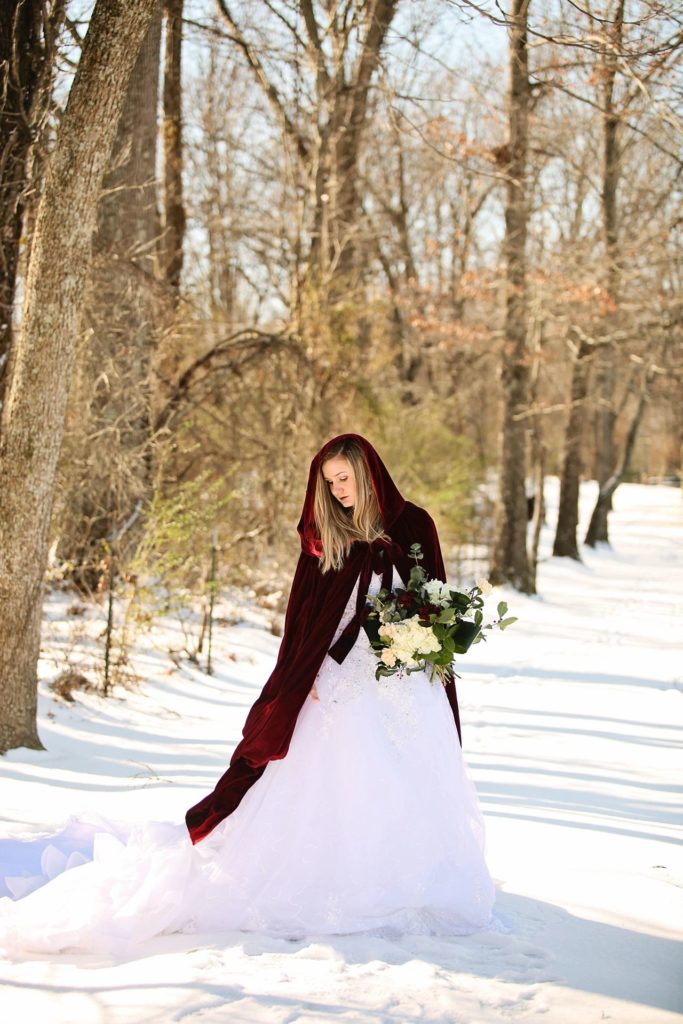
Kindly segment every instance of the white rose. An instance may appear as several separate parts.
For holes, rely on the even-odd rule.
[[[441,581],[436,579],[431,579],[422,587],[432,601],[436,601],[440,600],[443,585]]]
[[[395,666],[397,658],[395,652],[390,648],[385,648],[381,653],[381,660],[385,666],[390,667]]]
[[[436,580],[430,580],[428,586],[428,596],[433,603],[440,604],[444,606],[448,605],[451,598],[451,594],[457,590],[449,584]]]

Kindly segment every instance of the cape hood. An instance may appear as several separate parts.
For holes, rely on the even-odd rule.
[[[447,582],[436,526],[428,512],[403,498],[374,447],[360,435],[349,433],[335,436],[320,449],[311,462],[303,508],[297,528],[301,542],[301,550],[289,596],[282,639],[275,667],[246,717],[241,740],[232,754],[228,768],[213,791],[186,812],[186,822],[193,844],[202,839],[238,806],[245,793],[260,778],[269,762],[286,756],[298,716],[327,653],[341,664],[357,638],[365,611],[365,600],[373,571],[383,574],[382,586],[388,586],[393,564],[405,581],[414,562],[408,555],[411,544],[420,542],[423,554],[422,564],[428,576]],[[315,484],[319,469],[334,444],[353,438],[362,449],[389,541],[354,542],[340,571],[320,572],[321,543],[313,515]],[[355,615],[333,646],[332,641],[357,579],[359,583]],[[453,713],[455,726],[460,738],[460,720],[454,679],[452,673],[445,689]]]

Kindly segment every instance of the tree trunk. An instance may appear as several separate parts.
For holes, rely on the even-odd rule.
[[[531,525],[531,535],[529,560],[535,590],[541,532],[545,521],[546,507],[544,487],[545,477],[546,451],[539,431],[536,426],[532,433],[532,441],[534,476],[534,501]]]
[[[47,173],[37,215],[25,289],[22,324],[2,418],[0,445],[0,684],[4,698],[0,723],[0,751],[23,745],[41,747],[36,724],[37,671],[44,577],[57,461],[63,433],[66,404],[83,293],[87,278],[98,199],[132,68],[155,6],[150,0],[97,0]]]
[[[613,329],[618,311],[620,284],[619,251],[619,229],[617,195],[621,171],[618,138],[620,115],[615,103],[615,88],[618,66],[618,55],[622,42],[625,0],[618,0],[610,34],[610,46],[605,48],[602,68],[603,152],[601,194],[602,223],[606,265],[605,286],[615,311],[607,320],[606,329]],[[614,406],[617,353],[613,345],[605,345],[598,354],[595,385],[597,401],[595,416],[595,475],[600,486],[606,482],[616,462],[614,436],[616,417]]]
[[[182,184],[182,156],[181,56],[183,0],[164,0],[165,23],[164,79],[163,102],[164,189],[164,211],[163,268],[165,277],[172,291],[176,305],[180,295],[180,284],[183,259],[183,245],[185,225]]]
[[[497,584],[508,582],[524,593],[535,592],[526,547],[527,509],[525,484],[526,468],[526,427],[523,415],[528,406],[526,251],[528,213],[527,184],[528,119],[530,94],[528,73],[527,22],[529,0],[513,0],[510,21],[509,161],[507,169],[507,189],[505,219],[505,243],[507,293],[504,343],[501,368],[503,406],[499,458],[499,478],[494,546],[490,573],[491,581]]]
[[[531,516],[531,532],[529,550],[529,569],[532,588],[536,590],[537,571],[541,532],[545,521],[546,510],[544,484],[545,479],[546,451],[541,431],[542,418],[538,415],[534,415],[530,418],[529,437],[533,478],[533,512]],[[540,379],[543,356],[544,323],[541,317],[537,316],[534,324],[532,345],[533,355],[529,384],[529,402],[534,409],[540,399]]]
[[[150,367],[167,297],[157,278],[160,229],[156,178],[158,89],[161,39],[161,6],[159,0],[152,0],[153,15],[130,79],[98,210],[98,229],[94,241],[95,256],[85,316],[90,337],[79,358],[68,411],[65,457],[64,508],[59,518],[58,558],[73,565],[72,578],[87,590],[98,586],[102,570],[102,542],[115,536],[139,504],[147,498],[151,482],[150,413],[151,396]],[[127,534],[127,544],[134,547],[136,531]]]
[[[1,404],[9,375],[8,369],[20,241],[25,230],[25,210],[28,200],[31,154],[50,104],[55,52],[54,42],[64,15],[65,0],[53,0],[48,5],[41,0],[6,0],[0,20],[0,397]]]
[[[591,518],[585,538],[585,544],[593,548],[600,542],[609,543],[608,528],[608,518],[613,496],[618,486],[622,481],[628,469],[635,445],[637,434],[649,396],[649,388],[651,377],[649,371],[644,377],[635,412],[630,423],[624,445],[621,461],[601,488]]]
[[[565,432],[564,453],[561,473],[558,517],[553,549],[553,556],[568,557],[580,560],[577,542],[577,535],[579,508],[579,492],[582,463],[582,442],[588,374],[587,362],[591,349],[588,339],[582,335],[574,353],[571,384],[569,413]]]
[[[98,253],[106,254],[116,260],[135,261],[136,266],[152,276],[156,271],[160,221],[157,199],[157,176],[156,171],[158,94],[161,45],[161,0],[151,0],[153,15],[130,77],[123,108],[117,128],[109,166],[103,184],[103,193],[98,208],[95,248]]]

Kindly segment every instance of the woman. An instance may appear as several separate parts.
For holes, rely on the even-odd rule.
[[[454,681],[432,683],[425,672],[375,679],[376,660],[363,627],[366,594],[406,583],[412,562],[410,544],[421,543],[427,575],[446,580],[437,534],[429,513],[402,498],[374,447],[358,434],[343,434],[328,441],[312,460],[299,530],[301,549],[285,617],[285,627],[275,668],[248,714],[241,739],[215,789],[186,813],[187,834],[176,825],[151,825],[134,829],[126,842],[100,835],[95,840],[95,857],[14,904],[2,900],[0,947],[6,950],[78,948],[120,950],[162,931],[259,930],[283,937],[364,932],[386,935],[395,933],[464,934],[490,926],[495,891],[483,857],[483,824],[474,789],[467,775],[460,748],[458,708]],[[76,920],[73,904],[89,908]]]

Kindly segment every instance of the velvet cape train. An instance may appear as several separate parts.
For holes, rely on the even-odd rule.
[[[260,778],[269,762],[286,756],[297,719],[327,653],[341,664],[357,638],[364,615],[367,594],[373,570],[383,575],[382,585],[389,585],[393,563],[405,582],[415,561],[408,554],[411,544],[420,543],[423,554],[422,565],[429,577],[447,581],[436,527],[428,511],[403,498],[374,447],[358,434],[341,434],[329,440],[312,459],[303,509],[297,528],[302,544],[288,601],[281,644],[274,669],[247,715],[241,740],[234,751],[227,770],[219,780],[213,791],[186,812],[186,822],[192,843],[197,843],[234,811],[249,788]],[[322,573],[319,567],[321,547],[313,515],[315,484],[321,462],[335,443],[352,438],[360,445],[371,476],[385,530],[392,541],[354,542],[341,570]],[[359,576],[358,599],[354,618],[331,648],[334,635]],[[459,738],[461,734],[455,681],[451,673],[445,688]]]

